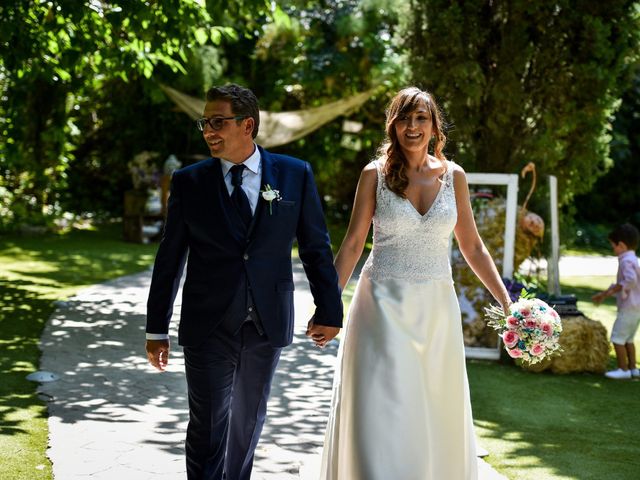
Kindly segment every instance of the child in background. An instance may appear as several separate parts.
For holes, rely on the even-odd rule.
[[[634,341],[634,337],[640,323],[640,268],[635,251],[638,246],[640,235],[637,229],[632,225],[627,223],[618,227],[609,234],[608,238],[614,252],[618,257],[618,267],[616,283],[612,285],[606,290],[598,293],[591,298],[598,306],[605,298],[616,295],[617,304],[617,315],[612,329],[611,338],[615,351],[618,365],[618,369],[607,372],[604,376],[614,379],[629,379],[633,377],[640,377],[640,372],[636,367],[636,359]]]

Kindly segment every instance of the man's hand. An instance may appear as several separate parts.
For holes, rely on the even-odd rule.
[[[334,327],[314,324],[314,318],[312,317],[308,324],[306,335],[310,337],[316,345],[321,348],[324,348],[329,341],[330,341],[339,333],[340,329],[339,327]]]
[[[170,344],[169,340],[146,340],[146,347],[147,357],[150,364],[159,370],[164,371],[167,366],[169,358]]]

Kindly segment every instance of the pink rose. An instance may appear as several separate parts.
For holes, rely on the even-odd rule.
[[[528,328],[534,328],[538,325],[537,324],[536,320],[532,318],[529,318],[525,320],[525,327]]]
[[[520,358],[523,356],[523,352],[519,349],[518,348],[514,348],[512,349],[508,349],[507,351],[511,358]]]
[[[547,335],[548,336],[552,336],[553,334],[553,327],[550,323],[544,322],[543,322],[540,327],[543,333]]]
[[[527,307],[524,307],[520,309],[520,313],[525,317],[529,316],[531,314],[531,310]]]
[[[506,320],[507,328],[511,329],[512,330],[517,329],[519,325],[519,320],[516,318],[512,316],[509,316]]]
[[[537,356],[541,355],[544,351],[544,347],[543,346],[539,344],[535,344],[531,349],[530,352],[533,356]]]
[[[503,340],[505,344],[508,348],[512,348],[518,343],[519,339],[519,337],[514,331],[508,330],[502,336]]]

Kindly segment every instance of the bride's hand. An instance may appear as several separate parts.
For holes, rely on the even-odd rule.
[[[502,304],[502,308],[505,315],[505,316],[509,316],[511,314],[510,310],[510,306],[512,303],[510,300],[509,301]]]

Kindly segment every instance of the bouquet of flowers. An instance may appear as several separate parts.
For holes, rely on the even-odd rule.
[[[534,297],[523,290],[519,299],[514,303],[510,305],[508,315],[499,307],[494,305],[485,309],[489,325],[498,331],[505,345],[506,352],[513,358],[520,359],[531,364],[537,363],[555,353],[560,351],[559,338],[562,328],[561,319],[555,310],[543,301]]]

